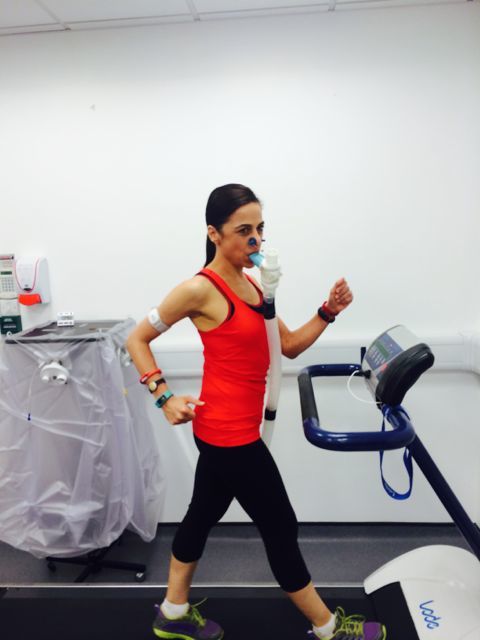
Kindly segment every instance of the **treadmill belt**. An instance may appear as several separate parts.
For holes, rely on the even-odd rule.
[[[381,612],[382,620],[387,629],[387,636],[388,640],[393,640],[392,633],[394,633],[394,637],[404,638],[418,640],[418,635],[415,629],[414,623],[412,618],[400,584],[397,582],[386,586],[373,593],[371,597],[376,611]]]
[[[1,639],[9,640],[155,640],[151,626],[155,615],[154,604],[162,601],[165,591],[164,587],[81,587],[9,588],[0,599]],[[193,587],[190,602],[195,603],[207,597],[207,600],[200,608],[201,614],[219,622],[225,631],[224,640],[305,640],[309,624],[279,588]],[[319,592],[332,610],[340,604],[348,613],[362,613],[370,619],[375,619],[372,602],[365,597],[362,589],[318,588]],[[393,629],[388,629],[388,640],[410,640],[409,636],[394,633]]]

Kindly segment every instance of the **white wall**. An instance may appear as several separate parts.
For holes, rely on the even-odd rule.
[[[211,188],[232,180],[249,184],[263,200],[267,239],[281,251],[284,274],[278,298],[278,311],[290,327],[303,323],[323,300],[336,277],[346,275],[356,295],[354,306],[322,337],[322,344],[352,340],[362,344],[392,324],[404,323],[421,336],[453,336],[479,327],[477,246],[480,228],[480,189],[478,179],[480,129],[480,5],[467,4],[239,20],[100,31],[0,37],[0,209],[2,213],[0,252],[47,255],[50,267],[53,301],[49,307],[24,313],[26,326],[54,317],[58,310],[73,310],[78,318],[142,317],[174,285],[200,268],[204,257],[204,207]],[[346,459],[310,449],[299,434],[296,383],[289,377],[281,400],[286,423],[298,423],[273,444],[301,520],[443,519],[443,511],[431,503],[420,480],[415,501],[400,508],[385,496],[359,510],[360,496],[347,490],[369,491],[373,477],[380,494],[376,468],[364,454]],[[465,438],[474,437],[479,388],[474,374],[431,373],[413,398],[423,429],[458,484],[459,494],[475,517],[480,518],[480,477],[478,462]],[[178,520],[188,499],[190,478],[180,452],[165,462],[175,468],[164,520]],[[159,340],[157,348],[199,345],[194,330],[184,321]],[[305,500],[305,483],[310,469],[315,487],[341,482],[341,494]],[[198,392],[199,378],[175,379],[176,390]],[[463,477],[448,435],[455,421]],[[327,405],[341,410],[340,387],[333,383]],[[176,445],[166,426],[159,435],[163,447]],[[322,354],[312,351],[312,363]]]

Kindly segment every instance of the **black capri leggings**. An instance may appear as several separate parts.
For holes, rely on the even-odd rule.
[[[186,515],[178,529],[173,542],[172,551],[175,558],[184,563],[197,561],[202,555],[210,529],[219,521],[235,497],[257,527],[265,546],[268,559],[273,573],[281,588],[287,592],[295,592],[307,586],[311,579],[298,545],[298,523],[276,464],[264,442],[260,439],[250,444],[232,447],[217,447],[195,438],[200,454],[197,465],[192,499]]]

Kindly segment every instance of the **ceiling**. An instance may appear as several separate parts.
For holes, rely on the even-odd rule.
[[[0,0],[0,35],[5,35],[38,32],[113,28],[154,24],[203,21],[219,19],[228,19],[317,12],[420,5],[448,4],[480,0],[280,0]]]

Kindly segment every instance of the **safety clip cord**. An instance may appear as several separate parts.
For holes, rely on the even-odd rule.
[[[388,484],[383,475],[383,462],[384,450],[379,450],[380,460],[380,465],[381,477],[384,489],[390,497],[399,500],[404,500],[409,498],[411,494],[413,485],[413,466],[411,453],[407,446],[404,451],[403,461],[409,477],[409,489],[404,493],[398,493]],[[408,413],[400,406],[393,407],[386,405],[382,405],[381,409],[383,416],[381,432],[384,432],[386,427],[385,420],[388,420],[389,413],[394,409],[401,412],[410,420]]]

